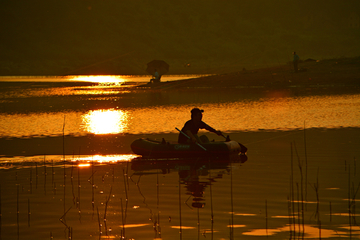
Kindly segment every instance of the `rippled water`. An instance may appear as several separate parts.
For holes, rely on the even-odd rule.
[[[299,94],[289,90],[273,89],[250,90],[238,89],[195,89],[155,91],[103,84],[94,86],[72,85],[49,87],[45,81],[38,85],[39,81],[35,84],[15,85],[1,89],[0,140],[12,143],[15,137],[25,145],[39,143],[33,140],[51,136],[61,149],[62,134],[74,136],[102,136],[106,139],[115,136],[125,140],[143,136],[164,136],[168,138],[177,137],[175,127],[181,127],[188,118],[191,107],[204,108],[204,121],[228,134],[235,140],[239,140],[248,147],[247,162],[245,158],[234,161],[209,159],[142,161],[132,154],[83,156],[75,154],[66,156],[55,155],[0,157],[0,235],[2,239],[255,239],[263,238],[278,239],[360,239],[358,206],[359,202],[360,170],[357,160],[360,156],[360,94],[307,94]]]
[[[54,93],[61,91],[59,95],[52,95],[52,100],[44,99],[42,95],[26,98],[20,102],[27,101],[31,104],[44,105],[49,111],[42,111],[37,109],[33,111],[24,108],[22,112],[0,113],[0,136],[20,137],[35,136],[45,136],[62,135],[64,122],[66,126],[64,130],[66,135],[85,135],[90,133],[101,134],[147,134],[176,132],[175,127],[181,127],[189,118],[189,112],[194,106],[205,110],[203,120],[213,127],[226,132],[240,131],[279,130],[290,130],[306,128],[329,128],[360,127],[360,94],[309,96],[297,96],[267,97],[257,99],[221,100],[223,96],[229,98],[226,91],[220,90],[212,96],[205,96],[203,91],[186,93],[187,92],[164,92],[156,93],[140,92],[136,93],[118,89],[92,90],[92,94],[82,92],[82,99],[76,99],[64,103],[64,109],[52,110],[52,101],[56,101],[57,96],[61,96],[60,103],[65,96],[71,97],[77,89],[71,88],[53,90],[49,89],[44,90],[46,95],[46,91]],[[111,106],[101,107],[103,101]],[[213,103],[214,95],[220,102]],[[236,93],[231,92],[232,96],[236,98]],[[181,97],[185,99],[182,104]],[[86,104],[95,106],[82,106]]]

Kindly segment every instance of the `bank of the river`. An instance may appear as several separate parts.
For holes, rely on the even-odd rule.
[[[299,71],[295,73],[292,64],[283,65],[276,67],[252,70],[243,69],[240,71],[232,73],[202,77],[194,79],[163,83],[158,85],[151,85],[155,88],[242,88],[257,88],[297,87],[352,87],[360,87],[360,57],[355,58],[343,58],[324,60],[317,60],[309,59],[299,63]]]

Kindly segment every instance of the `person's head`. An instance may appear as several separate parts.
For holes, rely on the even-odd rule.
[[[202,114],[204,111],[204,110],[197,108],[193,108],[191,111],[191,119],[201,121],[202,119]]]
[[[294,50],[293,55],[296,55],[296,52]]]

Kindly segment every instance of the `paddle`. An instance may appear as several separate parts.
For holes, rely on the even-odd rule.
[[[187,134],[180,130],[176,127],[175,126],[176,131],[177,129],[178,131],[189,139],[191,138],[187,135]],[[204,150],[206,151],[208,150],[197,142],[195,143]]]

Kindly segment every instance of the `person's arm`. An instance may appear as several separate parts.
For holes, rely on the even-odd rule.
[[[205,129],[211,132],[215,133],[220,136],[222,135],[221,131],[216,130],[210,126],[205,123],[203,124],[205,124],[204,127]]]
[[[190,130],[186,130],[185,132],[190,138],[190,139],[193,143],[197,142],[197,140]]]

